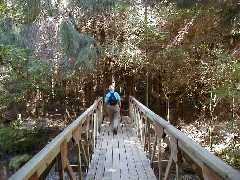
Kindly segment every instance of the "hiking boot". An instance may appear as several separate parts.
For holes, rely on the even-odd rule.
[[[114,128],[113,133],[115,135],[117,135],[117,130],[118,129]]]

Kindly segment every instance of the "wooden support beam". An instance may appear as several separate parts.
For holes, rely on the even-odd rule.
[[[191,167],[192,169],[196,174],[199,178],[201,180],[205,179],[203,178],[202,169],[195,161],[190,158],[190,155],[189,157],[187,153],[186,155],[186,153],[182,151],[182,155],[183,157],[186,161]]]
[[[39,178],[37,172],[35,172],[30,178],[29,180],[38,180]]]
[[[159,170],[159,180],[161,179],[163,174],[162,172],[163,168],[166,168],[167,166],[166,161],[163,161],[162,158],[162,154],[161,149],[162,151],[161,142],[163,137],[164,131],[163,125],[162,127],[159,123],[158,123],[154,121],[153,125],[154,125],[155,136],[158,142],[158,157],[157,166]]]
[[[64,168],[62,166],[62,160],[61,153],[59,153],[58,157],[57,155],[58,167],[57,165],[58,169],[59,175],[60,180],[65,180],[64,172]]]
[[[75,141],[77,148],[77,162],[78,164],[77,171],[79,175],[79,179],[82,179],[82,167],[81,163],[82,165],[81,160],[81,151],[80,144],[82,132],[82,125],[79,125],[73,132],[73,137]]]
[[[76,178],[73,172],[73,170],[70,164],[69,160],[68,159],[66,166],[66,170],[71,180],[75,180]]]
[[[49,164],[48,165],[48,166],[45,170],[39,177],[40,180],[45,180],[49,173],[50,172],[57,161],[56,162],[56,158]]]
[[[167,167],[165,172],[164,179],[164,180],[168,180],[170,178],[171,172],[173,168],[174,164],[172,163],[174,163],[173,159],[172,154],[171,154],[169,159]]]
[[[217,180],[222,180],[222,179],[216,172],[211,169],[213,168],[208,167],[205,163],[202,169],[203,173],[203,176],[204,180],[214,180],[212,179]],[[240,176],[239,177],[240,179]]]
[[[154,123],[154,129],[155,133],[158,137],[160,139],[164,138],[163,137],[164,130],[163,125],[162,127],[159,123],[155,122]]]
[[[62,168],[65,169],[67,165],[67,151],[68,153],[67,148],[67,142],[65,139],[61,145],[61,149],[60,147],[61,151],[61,156]]]
[[[73,138],[76,144],[77,143],[78,144],[81,139],[82,131],[82,125],[80,125],[73,131],[72,135],[73,133]]]
[[[153,164],[151,163],[153,163],[156,150],[157,140],[157,135],[155,134],[153,146],[150,158],[151,167]]]
[[[169,160],[161,160],[162,167],[161,165],[161,167],[165,169],[167,167]],[[159,163],[161,162],[157,161],[153,161],[152,166],[152,168],[157,169],[159,168]]]
[[[181,156],[179,154],[178,156],[178,160],[176,164],[176,174],[177,180],[182,180],[183,173],[182,160],[180,160]]]
[[[159,178],[159,180],[162,179],[163,171],[162,173],[164,166],[165,168],[164,164],[164,160],[162,160],[162,156],[161,145],[161,138],[158,138],[158,150],[159,148],[158,155],[158,162],[159,176],[158,180]],[[167,164],[166,162],[166,166],[167,168]]]
[[[87,116],[86,124],[87,122],[86,131],[86,137],[85,135],[86,146],[85,144],[86,148],[85,153],[87,158],[87,162],[91,161],[90,160],[90,145],[89,140],[90,126],[90,116],[91,115]]]
[[[177,139],[172,136],[170,138],[170,142],[171,154],[174,161],[175,162],[179,161],[178,160],[178,150]]]
[[[83,157],[84,162],[88,169],[89,163],[84,147],[84,146],[82,141],[80,141],[80,147]]]
[[[76,179],[73,173],[73,171],[70,165],[70,163],[67,156],[68,151],[67,146],[67,142],[68,141],[64,140],[61,145],[61,149],[60,147],[61,151],[61,175],[60,177],[64,179],[65,179],[64,175],[64,171],[66,168],[68,175],[69,173],[69,176],[71,180],[75,180]]]
[[[81,154],[81,150],[79,142],[77,145],[77,158],[78,162],[77,160],[78,165],[78,169],[79,179],[82,179],[82,165]]]
[[[77,172],[78,174],[79,170],[79,166],[77,165],[71,164],[71,168],[73,169],[73,172]],[[81,166],[81,170],[84,171],[88,170],[87,169],[86,166],[82,164]],[[80,180],[80,177],[79,178]]]

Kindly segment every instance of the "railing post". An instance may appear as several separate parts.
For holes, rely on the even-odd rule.
[[[136,122],[135,120],[136,116],[135,118],[136,114],[136,108],[134,102],[132,101],[132,97],[130,97],[129,102],[129,115],[131,119],[132,119],[134,123]]]
[[[98,122],[99,120],[98,127],[98,132],[99,134],[99,130],[101,125],[103,121],[103,103],[102,101],[99,105],[98,110],[98,119],[99,117]]]
[[[141,142],[143,142],[143,127],[144,129],[143,124],[143,115],[141,111],[140,116],[140,130]]]
[[[155,122],[154,121],[154,125],[155,135],[157,139],[158,143],[158,162],[159,176],[159,180],[160,180],[163,174],[162,171],[163,166],[162,159],[162,153],[161,149],[162,151],[161,142],[163,137],[164,131],[163,127],[159,124]]]
[[[81,150],[80,145],[82,130],[82,125],[79,125],[73,132],[73,138],[77,146],[77,151],[78,169],[79,179],[82,179],[82,169],[81,165],[82,167],[81,154]]]
[[[131,106],[133,106],[132,102],[132,98],[133,97],[129,96],[129,116],[132,120],[133,119],[132,115],[133,111],[133,107]]]
[[[95,111],[93,116],[94,118],[94,122],[93,137],[93,145],[94,143],[93,147],[93,151],[95,149],[96,145],[96,141],[98,134],[98,109],[95,110],[97,111]]]
[[[137,134],[140,139],[140,116],[139,118],[140,114],[139,116],[140,113],[138,108],[136,108],[136,114],[135,115],[136,119],[135,117],[136,121],[137,133]]]
[[[144,114],[144,125],[143,129],[144,133],[143,131],[144,136],[143,134],[143,140],[144,150],[146,150],[146,140],[147,126],[147,116],[148,115]]]
[[[60,165],[61,169],[60,167],[60,179],[64,179],[63,180],[65,179],[64,172],[65,168],[71,180],[75,180],[76,179],[74,174],[73,171],[72,166],[71,168],[70,163],[67,157],[67,151],[68,153],[67,146],[67,142],[68,141],[64,140],[61,145],[60,150]]]

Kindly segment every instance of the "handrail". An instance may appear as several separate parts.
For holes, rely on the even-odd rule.
[[[38,179],[41,177],[46,177],[51,169],[55,162],[58,162],[58,166],[60,177],[64,176],[64,171],[66,169],[71,179],[75,179],[73,172],[73,169],[70,164],[67,158],[67,144],[72,138],[78,146],[78,158],[79,160],[78,165],[78,169],[79,177],[82,177],[81,170],[81,161],[80,150],[85,155],[83,159],[85,162],[86,166],[88,166],[89,160],[91,157],[90,148],[94,148],[96,138],[98,130],[102,120],[102,116],[103,98],[99,98],[99,99],[95,101],[93,105],[91,106],[72,123],[64,130],[58,135],[38,153],[30,160],[20,169],[8,179],[13,180],[17,180],[22,179],[20,180],[31,179]],[[84,132],[86,137],[87,142],[84,148],[83,140],[81,136]],[[93,147],[88,147],[90,143]],[[85,132],[83,131],[85,127]],[[48,167],[51,166],[51,168]]]
[[[134,121],[138,129],[139,136],[142,140],[144,145],[149,154],[149,157],[151,160],[152,165],[154,165],[154,154],[156,154],[156,144],[161,149],[161,139],[166,140],[166,136],[168,136],[170,140],[169,145],[171,149],[171,154],[169,159],[164,177],[166,180],[170,175],[171,168],[173,168],[175,161],[178,179],[181,179],[182,175],[181,162],[183,158],[191,164],[193,163],[199,167],[195,169],[202,180],[203,179],[223,179],[240,180],[240,172],[236,170],[227,164],[219,158],[189,138],[183,133],[177,129],[158,115],[156,114],[134,98],[135,97],[129,96],[129,115]],[[158,151],[158,160],[156,165],[159,169],[159,178],[160,180],[162,175],[163,162],[162,157],[161,150]],[[149,135],[151,127],[152,125],[155,133],[155,141],[151,147],[151,143]],[[199,175],[199,168],[201,172]],[[145,137],[145,133],[147,137]]]

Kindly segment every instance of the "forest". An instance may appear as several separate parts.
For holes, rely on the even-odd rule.
[[[240,170],[240,20],[240,5],[239,0],[86,0],[0,0],[0,151],[0,172],[3,167],[7,167],[11,173],[16,171],[53,138],[90,106],[99,97],[104,97],[110,84],[115,84],[116,90],[120,93],[122,101],[121,114],[127,115],[129,95],[133,96],[145,105],[175,126],[201,145],[235,168]]]

